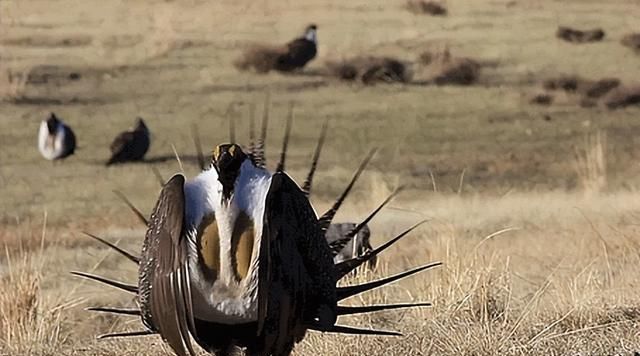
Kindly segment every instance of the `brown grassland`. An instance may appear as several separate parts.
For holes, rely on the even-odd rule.
[[[136,266],[80,234],[84,231],[95,233],[133,251],[139,250],[145,229],[111,191],[121,190],[146,213],[152,208],[160,187],[150,167],[155,167],[166,178],[184,168],[188,177],[197,173],[190,127],[195,125],[207,149],[229,139],[228,117],[235,119],[238,136],[245,140],[251,110],[261,113],[266,91],[272,99],[268,154],[275,161],[289,101],[296,104],[289,163],[294,178],[304,177],[319,128],[329,118],[330,134],[320,165],[312,201],[321,212],[342,189],[360,160],[371,147],[381,148],[337,220],[359,220],[400,183],[408,189],[370,225],[376,245],[423,218],[430,221],[382,256],[377,271],[364,271],[355,278],[367,280],[431,261],[443,261],[443,266],[349,301],[353,304],[426,300],[434,304],[431,308],[347,318],[345,324],[399,330],[404,337],[358,337],[311,333],[295,349],[297,355],[629,355],[640,350],[640,107],[610,110],[601,105],[582,107],[572,93],[555,93],[551,105],[531,105],[530,99],[543,91],[543,80],[567,74],[591,79],[618,78],[631,88],[640,77],[640,55],[619,43],[622,37],[640,29],[640,3],[636,0],[446,0],[446,17],[410,13],[404,1],[372,0],[253,1],[249,0],[138,0],[134,1],[0,0],[0,317],[0,355],[150,355],[171,354],[157,337],[104,341],[94,339],[101,333],[140,328],[139,320],[92,314],[83,309],[93,305],[133,305],[132,296],[70,276],[69,270],[88,271],[135,282]],[[239,72],[232,63],[252,43],[286,43],[312,21],[319,26],[319,55],[302,73],[289,75]],[[369,55],[391,56],[413,64],[413,82],[367,86],[325,76],[327,62]],[[424,78],[418,58],[426,51],[473,59],[483,65],[478,80],[471,85],[436,85]],[[74,157],[54,163],[43,160],[35,147],[39,120],[53,110],[74,128],[80,145]],[[133,124],[136,115],[145,118],[152,132],[152,145],[145,163],[104,167],[112,137]],[[556,40],[557,26],[600,27],[607,33],[602,41],[581,45]],[[183,168],[174,159],[172,145],[182,158]]]

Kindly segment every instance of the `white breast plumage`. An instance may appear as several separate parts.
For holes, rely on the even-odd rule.
[[[233,275],[231,256],[231,242],[235,222],[241,211],[254,222],[254,246],[259,246],[263,225],[264,205],[270,182],[270,174],[265,170],[254,166],[248,159],[243,164],[231,198],[224,203],[222,197],[222,187],[215,169],[209,169],[185,184],[185,224],[187,228],[190,248],[190,267],[194,306],[198,315],[205,320],[231,324],[248,322],[257,320],[257,271],[258,249],[254,248],[252,252],[249,275],[239,285]],[[220,239],[220,269],[217,279],[212,283],[204,275],[198,264],[197,228],[204,218],[214,213]]]
[[[43,157],[49,160],[53,160],[61,156],[63,152],[64,148],[65,132],[63,124],[58,124],[56,128],[55,135],[50,135],[46,121],[42,121],[40,126],[38,138],[38,146],[39,150]]]

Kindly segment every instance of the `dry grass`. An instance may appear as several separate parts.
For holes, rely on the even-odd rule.
[[[517,194],[505,197],[432,195],[428,204],[401,199],[396,205],[404,210],[388,209],[372,226],[375,246],[425,215],[432,220],[381,257],[376,272],[365,270],[344,283],[350,284],[378,278],[413,266],[442,260],[443,266],[391,286],[347,301],[353,305],[424,300],[431,301],[434,307],[411,311],[378,313],[367,316],[345,318],[341,323],[366,327],[401,330],[406,336],[400,338],[358,337],[311,333],[296,349],[297,355],[316,354],[350,355],[359,353],[405,355],[456,355],[465,354],[488,355],[502,354],[511,355],[548,353],[561,355],[573,352],[589,354],[627,354],[640,349],[637,326],[640,321],[640,307],[636,295],[640,244],[635,240],[637,212],[640,208],[638,195],[626,193],[583,197],[561,193]],[[94,335],[119,330],[135,330],[139,324],[135,317],[129,322],[95,315],[70,305],[86,299],[86,305],[133,306],[129,296],[106,287],[65,277],[59,282],[51,278],[72,269],[93,271],[126,281],[135,281],[135,265],[96,244],[82,249],[52,246],[22,263],[14,262],[3,287],[14,286],[15,292],[4,295],[0,307],[12,311],[3,313],[10,326],[10,337],[3,326],[3,350],[13,355],[66,354],[74,350],[93,355],[133,352],[139,355],[153,355],[163,351],[159,339],[152,337],[131,341],[93,342]],[[374,175],[367,191],[388,192],[393,183]],[[365,206],[373,206],[378,199],[360,199],[347,213],[363,216]],[[142,239],[142,231],[134,230],[134,238],[125,238],[118,244],[135,251]],[[32,268],[34,260],[47,264],[47,269]],[[102,234],[113,241],[119,240],[117,232]],[[19,314],[7,306],[24,305]]]
[[[40,248],[38,252],[27,252],[21,248],[11,253],[5,246],[6,254],[2,268],[3,272],[0,276],[0,287],[3,292],[0,295],[0,353],[16,355],[54,354],[62,345],[66,336],[63,332],[63,313],[64,305],[52,303],[51,298],[43,290],[43,282],[44,266],[41,259],[36,256],[42,256],[44,249],[44,231],[41,238]]]

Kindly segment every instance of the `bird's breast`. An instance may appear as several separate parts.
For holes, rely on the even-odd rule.
[[[220,279],[231,284],[239,284],[246,278],[250,271],[255,241],[255,225],[253,219],[247,214],[241,211],[236,214],[211,214],[204,217],[197,229],[197,236],[199,257],[198,262],[206,276],[213,282]]]

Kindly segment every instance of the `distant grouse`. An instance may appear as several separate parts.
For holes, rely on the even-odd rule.
[[[272,70],[283,72],[291,72],[303,67],[317,55],[317,26],[311,23],[306,29],[302,37],[297,38],[289,42],[285,45],[258,45],[250,47],[239,59],[233,63],[239,70],[248,70],[252,69],[259,73],[266,73]]]
[[[38,148],[43,157],[48,160],[54,160],[63,159],[73,154],[76,147],[76,139],[74,134],[70,127],[65,124],[52,112],[49,117],[41,122],[38,138]]]
[[[371,232],[368,226],[364,225],[352,238],[350,238],[343,248],[337,252],[334,258],[334,263],[339,263],[354,258],[365,255],[368,252],[373,250],[370,241]],[[328,228],[325,234],[325,238],[329,244],[339,240],[347,238],[350,233],[357,228],[357,223],[344,222],[346,223],[332,223]],[[377,259],[374,257],[367,261],[367,265],[371,269],[375,268]]]
[[[275,69],[281,71],[291,71],[303,67],[317,55],[317,26],[314,24],[310,24],[305,30],[303,36],[295,39],[286,45],[286,52],[282,54],[278,57],[275,65]]]
[[[149,148],[150,144],[150,133],[142,118],[137,118],[136,124],[135,128],[129,130],[121,133],[115,138],[110,147],[112,154],[106,165],[110,165],[116,163],[121,163],[129,161],[141,161]]]

